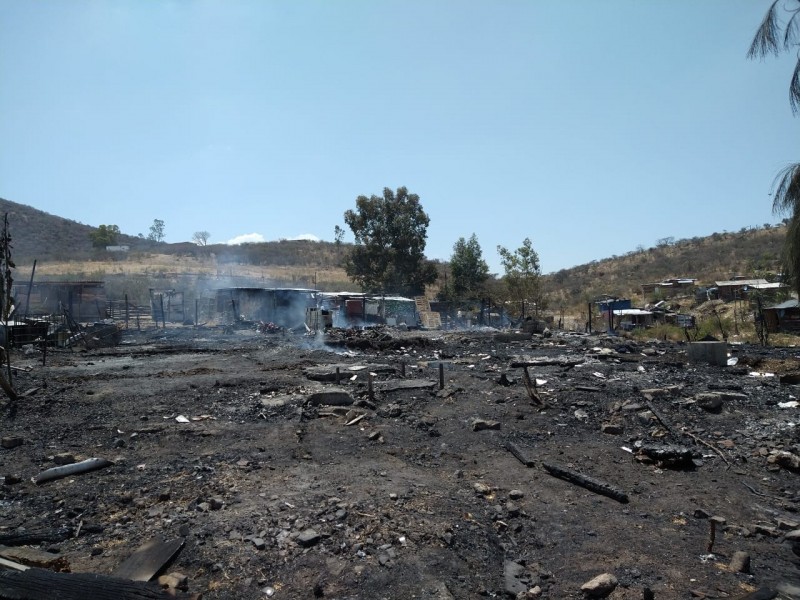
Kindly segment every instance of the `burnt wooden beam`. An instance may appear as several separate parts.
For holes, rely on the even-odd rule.
[[[535,465],[535,461],[529,457],[526,453],[520,446],[513,442],[507,442],[506,449],[524,465],[527,467],[532,467]]]
[[[609,497],[622,503],[626,503],[629,501],[626,493],[619,489],[611,485],[584,475],[576,471],[569,469],[550,463],[542,463],[543,468],[550,474],[554,476],[584,488],[597,494]]]
[[[156,584],[132,581],[93,573],[59,573],[37,568],[31,568],[24,571],[0,571],[0,600],[40,600],[44,598],[56,598],[60,600],[85,600],[89,598],[96,600],[162,600],[173,597],[163,590]]]

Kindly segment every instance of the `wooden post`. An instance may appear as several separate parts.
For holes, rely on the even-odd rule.
[[[444,373],[444,365],[440,360],[439,365],[439,390],[443,390],[445,386]]]
[[[340,367],[337,366],[336,369],[335,380],[337,385],[341,384],[340,383]]]
[[[199,313],[198,306],[199,300],[195,298],[195,318],[194,323],[196,327],[199,323]]]
[[[128,329],[129,327],[129,305],[128,296],[126,292],[125,297],[125,328]]]
[[[33,283],[37,260],[34,260],[32,270],[31,276],[29,282],[27,293],[25,310],[23,316],[26,317],[28,316],[30,299],[32,287]]]
[[[163,328],[166,328],[166,316],[164,310],[163,295],[162,293],[159,297],[160,302],[160,306],[162,318],[162,322]]]

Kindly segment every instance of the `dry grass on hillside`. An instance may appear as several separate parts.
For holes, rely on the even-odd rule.
[[[87,280],[103,279],[110,276],[120,276],[166,278],[186,276],[197,276],[246,279],[271,282],[279,285],[303,287],[316,285],[321,289],[355,288],[342,268],[329,267],[319,268],[303,266],[264,266],[241,264],[220,264],[215,260],[163,254],[151,254],[144,257],[130,256],[126,260],[114,261],[93,261],[89,260],[56,262],[51,261],[36,263],[36,280],[60,278]],[[19,264],[16,270],[16,279],[21,280],[29,276],[33,264]]]

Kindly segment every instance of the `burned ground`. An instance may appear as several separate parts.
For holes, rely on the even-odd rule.
[[[167,570],[189,576],[189,591],[207,598],[383,598],[582,597],[581,585],[597,575],[611,572],[620,583],[610,598],[685,598],[740,598],[762,586],[778,590],[785,599],[799,597],[798,545],[800,478],[797,387],[763,374],[800,372],[797,350],[732,347],[737,366],[687,365],[684,345],[578,335],[548,338],[493,332],[336,331],[325,340],[303,336],[187,327],[126,333],[116,348],[49,352],[45,367],[39,355],[13,356],[15,388],[30,392],[2,414],[3,440],[23,439],[0,449],[0,540],[23,534],[43,538],[36,547],[66,561],[73,572],[110,573],[137,548],[155,537],[185,538],[185,545]],[[66,452],[78,460],[97,456],[114,462],[107,468],[37,485],[30,480]],[[550,475],[543,465],[553,465],[590,477],[623,493],[627,503]],[[728,567],[736,551],[750,555],[749,574]],[[528,365],[532,388],[526,388],[523,365]],[[709,551],[712,522],[716,537]]]

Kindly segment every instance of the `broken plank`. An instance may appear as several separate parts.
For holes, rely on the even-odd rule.
[[[33,482],[38,485],[50,481],[74,475],[86,473],[113,465],[114,463],[105,459],[99,458],[91,458],[80,462],[48,469],[44,471],[32,478]]]
[[[574,367],[585,362],[585,358],[574,358],[563,356],[553,358],[545,357],[527,357],[523,356],[516,358],[510,362],[510,366],[514,368],[544,366]]]
[[[140,547],[128,558],[112,571],[112,576],[137,581],[148,581],[157,575],[167,564],[171,562],[183,546],[185,539],[180,537],[166,542],[161,537],[156,537]]]
[[[401,380],[379,383],[375,386],[377,390],[387,392],[412,389],[425,388],[431,388],[436,386],[438,382],[424,379],[409,379],[405,380]]]
[[[512,442],[508,442],[506,445],[506,449],[514,456],[523,464],[527,467],[533,467],[535,464],[534,460],[530,459],[523,450],[516,444]]]
[[[43,598],[57,598],[61,600],[85,600],[89,598],[96,600],[153,600],[171,597],[157,585],[90,573],[56,573],[43,569],[31,568],[24,571],[0,571],[0,598],[19,600],[39,600]]]
[[[29,569],[31,567],[0,557],[0,567],[4,568],[11,569],[18,571],[24,571]]]
[[[70,565],[67,559],[63,556],[44,551],[30,547],[24,546],[22,547],[0,547],[0,558],[28,567],[36,567],[58,572],[70,572]]]
[[[584,488],[597,494],[609,497],[622,503],[627,503],[628,499],[627,494],[615,487],[603,482],[584,475],[576,471],[548,463],[542,463],[543,468],[550,474],[556,477]]]
[[[55,530],[49,530],[29,532],[15,533],[0,535],[0,545],[7,546],[11,546],[32,545],[44,542],[49,543],[56,543],[64,541],[73,536],[73,529],[66,527]]]

